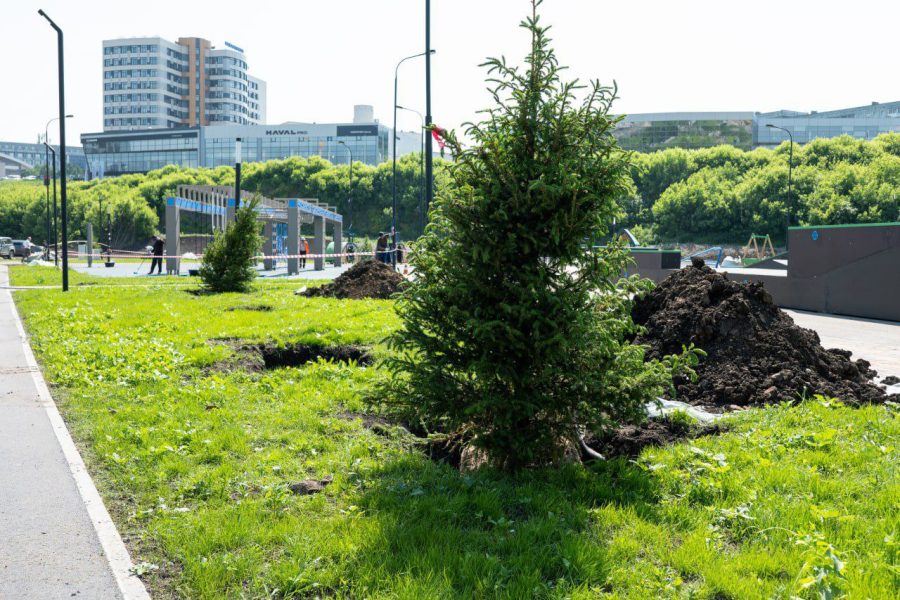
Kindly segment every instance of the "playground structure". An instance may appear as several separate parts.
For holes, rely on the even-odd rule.
[[[758,261],[775,256],[776,253],[770,237],[768,234],[763,235],[752,233],[747,243],[743,248],[742,252],[744,259],[750,259],[752,250],[754,255],[752,258]]]
[[[342,248],[343,220],[334,207],[321,204],[316,200],[295,198],[273,199],[242,191],[239,203],[235,197],[234,188],[230,186],[177,186],[176,195],[166,199],[165,219],[166,231],[166,272],[177,276],[180,272],[181,254],[181,217],[183,212],[209,216],[213,231],[224,231],[228,224],[234,221],[237,208],[247,206],[252,198],[256,197],[259,203],[256,209],[257,220],[263,224],[263,238],[264,270],[274,269],[279,224],[286,225],[284,253],[287,263],[288,275],[299,274],[300,257],[299,253],[300,229],[304,223],[313,225],[313,242],[310,249],[310,257],[316,270],[323,270],[325,266],[326,240],[326,227],[331,224],[335,248]],[[342,255],[336,252],[333,259],[335,267],[342,265]]]

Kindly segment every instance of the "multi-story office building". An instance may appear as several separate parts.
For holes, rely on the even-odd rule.
[[[0,142],[0,177],[19,176],[23,170],[45,165],[47,158],[46,149],[42,143]],[[66,150],[67,165],[74,165],[83,170],[87,167],[84,150],[80,147],[67,145]],[[57,168],[59,168],[59,146],[50,144],[57,154]]]
[[[235,164],[235,139],[242,138],[242,162],[256,162],[298,156],[303,157],[320,156],[335,164],[348,164],[352,152],[353,160],[376,166],[392,157],[391,130],[375,120],[370,107],[365,110],[356,110],[354,122],[325,124],[289,122],[278,125],[218,125],[159,130],[113,131],[82,134],[81,139],[92,176],[99,177],[146,172],[172,164],[190,167],[212,167]],[[419,132],[400,132],[398,144],[398,155],[420,151],[421,138]]]
[[[770,124],[789,129],[796,143],[803,144],[817,138],[830,138],[846,134],[861,139],[872,139],[881,133],[900,132],[900,102],[891,102],[824,112],[813,111],[808,113],[785,110],[765,113],[757,112],[717,112],[649,113],[628,115],[618,125],[614,133],[623,148],[644,152],[650,152],[672,147],[687,148],[700,148],[728,143],[743,150],[758,147],[774,147],[788,140],[788,133],[766,126]]]
[[[873,102],[869,105],[823,112],[812,111],[807,113],[786,110],[754,114],[753,143],[755,147],[774,147],[789,139],[788,134],[781,130],[766,126],[770,124],[790,130],[794,143],[804,144],[816,138],[828,138],[847,135],[860,139],[872,139],[881,133],[900,132],[900,101],[885,103]]]
[[[265,122],[266,82],[249,75],[243,49],[227,42],[224,48],[215,48],[205,39],[193,37],[179,39],[174,43],[158,37],[103,40],[103,131],[125,131],[143,129],[165,129],[202,126],[213,124],[256,124]]]

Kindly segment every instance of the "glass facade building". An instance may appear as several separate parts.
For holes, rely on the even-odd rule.
[[[149,131],[110,132],[83,134],[81,138],[91,176],[100,177],[132,173],[142,173],[172,164],[190,167],[215,167],[235,164],[235,139],[242,138],[242,161],[248,163],[299,156],[304,157],[319,156],[335,164],[349,164],[351,151],[354,159],[374,166],[391,158],[390,129],[377,122],[373,123],[323,124],[287,123],[280,125],[229,125]]]
[[[729,144],[748,151],[752,146],[754,113],[750,112],[674,112],[672,113],[648,113],[627,115],[617,126],[613,133],[623,148],[641,152],[651,152],[668,148],[702,148],[725,144]]]
[[[5,174],[18,174],[22,168],[42,166],[46,163],[45,146],[40,143],[4,142],[0,140],[0,156],[7,157]],[[83,148],[76,146],[66,146],[67,165],[76,165],[82,169],[86,168],[86,160]],[[59,145],[50,145],[57,153],[57,169],[59,166],[58,158],[59,152]]]
[[[788,139],[788,133],[766,126],[770,124],[789,129],[796,143],[803,144],[817,138],[830,138],[847,135],[860,139],[872,139],[881,133],[900,132],[900,102],[888,102],[824,112],[812,111],[808,113],[784,110],[773,112],[692,112],[648,113],[627,115],[616,127],[614,134],[623,148],[643,152],[650,152],[674,147],[690,149],[727,144],[746,150],[758,147],[775,147]]]
[[[755,147],[775,147],[789,139],[788,133],[766,126],[770,124],[790,130],[794,143],[803,144],[817,138],[828,138],[849,135],[858,139],[872,139],[881,133],[900,132],[900,101],[896,102],[882,103],[874,102],[870,105],[824,112],[813,111],[808,113],[789,111],[780,111],[765,113],[756,113],[754,120],[753,142]]]
[[[199,128],[180,128],[171,130],[155,131],[108,132],[91,134],[82,134],[81,138],[87,162],[90,178],[110,176],[132,173],[142,173],[172,164],[193,167],[200,166],[199,157]]]

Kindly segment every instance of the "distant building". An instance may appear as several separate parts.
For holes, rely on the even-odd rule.
[[[812,111],[808,113],[784,110],[765,113],[756,113],[754,119],[753,142],[754,147],[774,147],[788,140],[788,135],[783,131],[766,126],[770,124],[790,130],[795,143],[803,144],[818,138],[829,138],[847,135],[860,139],[872,139],[881,133],[900,132],[900,101],[884,103],[873,102],[869,105],[823,112]]]
[[[757,112],[693,112],[643,113],[627,115],[615,129],[614,134],[623,148],[643,152],[650,152],[674,147],[692,149],[727,144],[746,150],[757,147],[774,147],[787,140],[789,136],[784,132],[766,126],[771,124],[788,129],[792,134],[796,143],[803,144],[817,138],[831,138],[846,134],[861,139],[872,139],[881,133],[900,132],[900,101],[824,112],[805,113],[785,110],[765,113]]]
[[[614,134],[619,141],[620,146],[628,150],[648,152],[676,147],[689,149],[710,147],[722,144],[728,144],[747,150],[751,149],[753,138],[753,125],[754,113],[749,112],[693,112],[643,113],[627,115],[616,127]]]
[[[46,162],[46,149],[42,143],[5,142],[0,140],[0,177],[20,176],[23,171],[38,166],[43,166]],[[85,170],[87,165],[84,150],[80,147],[67,145],[66,150],[67,164],[77,166]],[[60,146],[50,144],[57,153],[57,168],[59,168],[58,155]]]
[[[118,131],[81,134],[92,178],[132,173],[142,173],[172,164],[190,167],[213,167],[235,164],[235,138],[242,138],[242,161],[259,162],[296,156],[304,157],[319,156],[335,164],[349,164],[351,151],[354,160],[374,166],[391,158],[391,129],[376,121],[370,107],[368,111],[355,111],[355,122],[323,124],[298,122],[288,122],[277,125],[218,125],[159,130]],[[418,133],[401,132],[398,143],[398,155],[419,151],[421,138]]]
[[[266,82],[249,75],[243,49],[225,41],[225,48],[215,48],[205,39],[193,37],[180,38],[174,43],[159,37],[113,39],[103,41],[103,131],[124,131],[144,129],[165,129],[223,124],[247,125],[264,123],[266,119]]]

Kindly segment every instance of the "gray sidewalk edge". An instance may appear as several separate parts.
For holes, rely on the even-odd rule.
[[[82,459],[50,393],[30,345],[16,303],[12,302],[12,307],[18,332],[31,373],[41,401],[76,484],[77,488],[102,547],[111,570],[124,600],[151,600],[149,595],[141,580],[130,572],[133,564],[126,547],[90,476]]]

